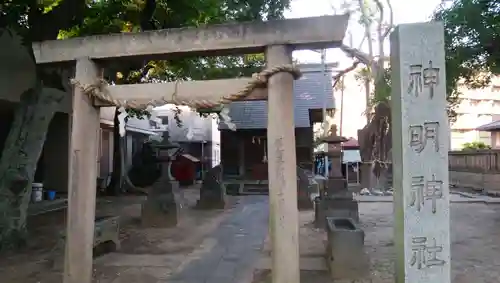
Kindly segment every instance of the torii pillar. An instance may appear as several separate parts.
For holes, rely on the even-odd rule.
[[[293,85],[294,79],[291,74],[282,72],[270,77],[268,84],[268,126],[267,130],[268,158],[269,193],[270,207],[269,220],[272,248],[272,283],[300,283],[299,252],[299,219],[297,203],[297,184],[296,161]],[[292,63],[291,49],[286,45],[267,46],[266,52],[267,68]]]
[[[100,109],[93,106],[92,101],[80,87],[74,87],[70,131],[71,135],[70,142],[69,162],[67,227],[64,272],[63,283],[87,283],[92,281],[92,270],[96,192],[97,167],[100,121]],[[76,69],[75,78],[83,84],[93,84],[101,76],[100,68],[89,58],[76,59]]]

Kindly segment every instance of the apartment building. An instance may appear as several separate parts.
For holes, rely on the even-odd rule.
[[[462,95],[460,103],[456,109],[457,114],[457,118],[455,122],[451,123],[450,146],[450,150],[458,150],[462,148],[464,143],[476,141],[481,141],[488,145],[492,146],[492,134],[489,132],[476,130],[478,127],[496,120],[500,118],[500,78],[495,78],[490,85],[481,89],[468,89],[464,87],[461,88]]]

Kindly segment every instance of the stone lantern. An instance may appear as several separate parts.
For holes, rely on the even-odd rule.
[[[342,154],[341,143],[346,141],[349,139],[337,135],[337,129],[336,125],[333,125],[330,130],[330,135],[321,139],[320,142],[328,144],[328,150],[326,153],[330,159],[332,164],[331,168],[325,188],[316,202],[315,215],[315,225],[319,228],[326,228],[326,217],[339,217],[352,219],[352,221],[359,221],[358,210],[358,205],[357,201],[353,199],[352,195],[349,191],[347,181],[342,174]]]
[[[320,139],[320,142],[324,143],[328,145],[326,154],[331,162],[331,168],[329,171],[327,185],[326,183],[324,194],[326,196],[334,196],[347,191],[347,182],[344,178],[342,174],[342,155],[341,144],[349,139],[337,135],[337,126],[333,125],[330,130],[330,135]]]
[[[179,207],[175,200],[174,186],[179,186],[171,174],[171,168],[172,162],[182,151],[182,150],[179,144],[169,142],[168,137],[162,142],[151,146],[157,151],[156,161],[161,164],[161,173],[159,179],[150,187],[148,194],[147,199],[142,206],[141,216],[143,225],[149,227],[172,227],[177,225],[178,219],[178,213]]]

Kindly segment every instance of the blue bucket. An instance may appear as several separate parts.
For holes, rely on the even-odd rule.
[[[56,192],[54,191],[48,191],[47,194],[49,200],[54,200],[56,196]]]

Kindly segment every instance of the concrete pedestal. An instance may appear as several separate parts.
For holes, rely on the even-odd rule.
[[[327,258],[327,264],[329,268],[332,279],[337,280],[348,279],[352,280],[364,277],[369,271],[368,257],[364,252],[364,232],[353,219],[341,217],[326,217],[327,227],[328,241],[326,254]]]
[[[358,202],[351,198],[333,198],[323,197],[315,200],[315,228],[321,228],[326,229],[326,217],[341,217],[353,219],[355,222],[359,222],[359,213]]]
[[[173,186],[178,186],[178,182],[159,183],[153,185],[149,192],[147,199],[142,205],[141,218],[142,225],[146,227],[160,227],[162,228],[173,227],[178,224],[179,206],[175,200],[175,196],[173,192]]]

